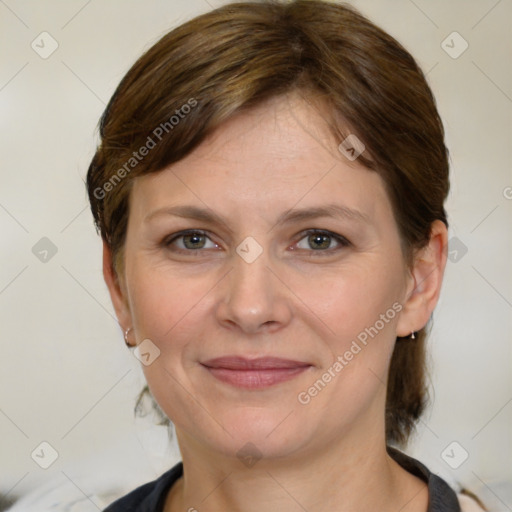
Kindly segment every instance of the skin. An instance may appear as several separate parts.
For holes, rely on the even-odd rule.
[[[446,261],[447,234],[445,224],[435,221],[429,245],[417,253],[412,267],[408,267],[401,251],[400,236],[381,177],[344,157],[326,128],[321,108],[310,105],[295,93],[275,98],[227,121],[190,155],[160,172],[136,179],[131,192],[124,265],[118,277],[112,271],[110,250],[104,244],[104,275],[122,329],[133,326],[134,345],[148,338],[160,349],[160,356],[143,369],[152,393],[174,425],[184,464],[184,476],[173,486],[165,504],[166,512],[194,509],[199,511],[326,510],[427,511],[428,493],[425,483],[400,467],[386,452],[384,421],[387,371],[395,340],[425,326],[438,300]],[[262,390],[243,390],[218,381],[199,363],[208,359],[233,354],[251,357],[270,355],[307,362],[312,366],[293,379]],[[396,302],[403,307],[307,405],[296,398],[325,373],[339,355],[345,354],[359,333],[376,322]],[[358,211],[365,218],[325,216],[279,223],[280,214],[332,204]],[[178,205],[193,205],[218,214],[224,221],[213,222],[153,212]],[[263,252],[250,264],[235,251],[245,237],[254,237]],[[242,463],[236,453],[249,442],[257,448],[259,459],[251,468]],[[350,242],[342,245],[334,236],[314,241],[304,231],[314,228],[341,235]],[[172,235],[186,229],[205,230],[207,237],[182,237],[166,245]]]

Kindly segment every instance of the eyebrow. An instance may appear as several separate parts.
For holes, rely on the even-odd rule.
[[[274,225],[285,224],[324,217],[331,217],[366,223],[370,223],[370,218],[365,214],[357,210],[336,204],[328,204],[323,206],[298,209],[291,209],[281,214],[277,219]],[[212,223],[228,225],[225,219],[208,208],[204,208],[191,205],[178,205],[176,206],[160,208],[150,213],[144,218],[144,222],[148,222],[154,218],[160,216],[168,215],[197,220]]]

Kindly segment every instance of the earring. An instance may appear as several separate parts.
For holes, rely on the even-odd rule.
[[[133,329],[134,328],[130,327],[129,328],[125,330],[124,335],[124,339],[127,346],[131,348],[133,346],[129,343],[128,338],[129,334]]]
[[[415,333],[416,332],[412,331],[410,337],[410,339],[414,340],[416,338]]]

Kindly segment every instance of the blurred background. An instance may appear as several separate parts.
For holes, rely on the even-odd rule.
[[[180,459],[175,442],[168,443],[166,429],[156,425],[153,416],[134,415],[136,397],[145,383],[139,362],[125,346],[101,273],[101,241],[94,228],[86,197],[84,178],[97,141],[97,122],[115,88],[137,57],[170,29],[199,14],[229,2],[217,0],[107,0],[32,0],[0,0],[0,222],[1,238],[0,293],[0,490],[6,503],[18,500],[17,510],[62,510],[56,504],[65,502],[72,511],[99,511],[116,497],[163,473]],[[413,54],[426,73],[445,125],[451,157],[451,191],[447,206],[450,224],[450,251],[444,286],[429,342],[432,382],[431,405],[407,451],[453,485],[464,486],[478,493],[493,510],[512,510],[512,135],[512,3],[507,0],[389,0],[381,1],[361,0],[349,2],[396,38]]]

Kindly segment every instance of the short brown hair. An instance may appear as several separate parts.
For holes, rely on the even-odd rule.
[[[161,170],[186,156],[227,119],[270,98],[292,91],[298,91],[312,103],[319,102],[328,108],[329,117],[324,119],[339,143],[350,133],[355,134],[367,148],[357,161],[381,175],[387,188],[400,234],[404,256],[409,263],[414,250],[425,246],[429,240],[431,225],[437,218],[447,224],[444,204],[448,191],[448,152],[444,142],[444,130],[432,93],[421,70],[411,55],[393,38],[349,6],[321,0],[267,0],[232,3],[197,17],[172,30],[141,56],[121,81],[100,121],[100,143],[88,170],[87,186],[95,223],[112,252],[115,272],[120,271],[129,210],[129,193],[135,177]],[[404,445],[426,405],[425,344],[426,331],[421,329],[413,342],[404,343],[397,339],[389,370],[386,406],[386,442]]]

